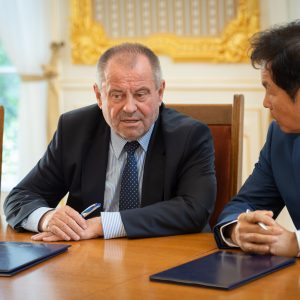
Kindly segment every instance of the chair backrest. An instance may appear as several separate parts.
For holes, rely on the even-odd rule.
[[[215,150],[215,167],[217,182],[217,197],[214,211],[210,220],[210,224],[213,228],[216,222],[218,217],[226,203],[235,195],[241,186],[242,168],[243,125],[244,115],[244,99],[243,95],[234,95],[233,104],[168,104],[167,106],[192,117],[208,125],[211,131],[213,137]]]
[[[2,159],[3,143],[3,139],[4,123],[4,107],[2,106],[0,106],[0,192],[1,190],[1,183],[2,167]]]

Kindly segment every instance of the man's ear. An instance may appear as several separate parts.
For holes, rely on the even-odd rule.
[[[164,79],[161,83],[161,85],[158,91],[159,95],[160,103],[161,104],[163,100],[163,98],[165,87],[165,82]]]
[[[98,85],[96,83],[93,85],[93,89],[97,100],[98,105],[100,109],[102,108],[101,93],[100,93]]]
[[[294,102],[300,102],[300,87],[299,87],[296,93],[295,97]]]

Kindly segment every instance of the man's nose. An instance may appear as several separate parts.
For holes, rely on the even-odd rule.
[[[136,103],[134,97],[131,95],[127,95],[126,100],[124,105],[123,110],[128,113],[132,113],[136,111],[137,109]]]
[[[263,104],[263,105],[265,108],[269,108],[270,110],[271,106],[271,103],[269,98],[266,94],[264,97]]]

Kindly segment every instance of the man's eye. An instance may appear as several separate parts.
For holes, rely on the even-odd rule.
[[[120,100],[122,98],[122,94],[120,93],[112,93],[111,95],[112,99],[116,100]]]
[[[147,91],[141,91],[137,93],[136,92],[135,97],[140,100],[144,99],[144,97],[148,94]]]

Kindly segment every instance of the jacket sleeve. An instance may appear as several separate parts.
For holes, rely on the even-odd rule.
[[[61,158],[61,137],[62,118],[60,118],[58,128],[44,155],[24,179],[15,187],[14,187],[5,200],[4,205],[4,211],[7,221],[13,228],[18,229],[22,221],[35,210],[40,207],[55,207],[59,201],[67,192],[64,183]]]
[[[248,209],[253,210],[272,210],[275,218],[285,205],[281,197],[274,179],[271,161],[271,149],[273,130],[274,123],[269,129],[266,142],[260,153],[259,159],[255,166],[253,172],[245,182],[238,194],[226,205],[223,211],[220,215],[217,223],[213,230],[214,232],[215,239],[219,248],[229,248],[224,242],[221,237],[220,228],[224,225],[234,220],[236,220],[239,215]]]

